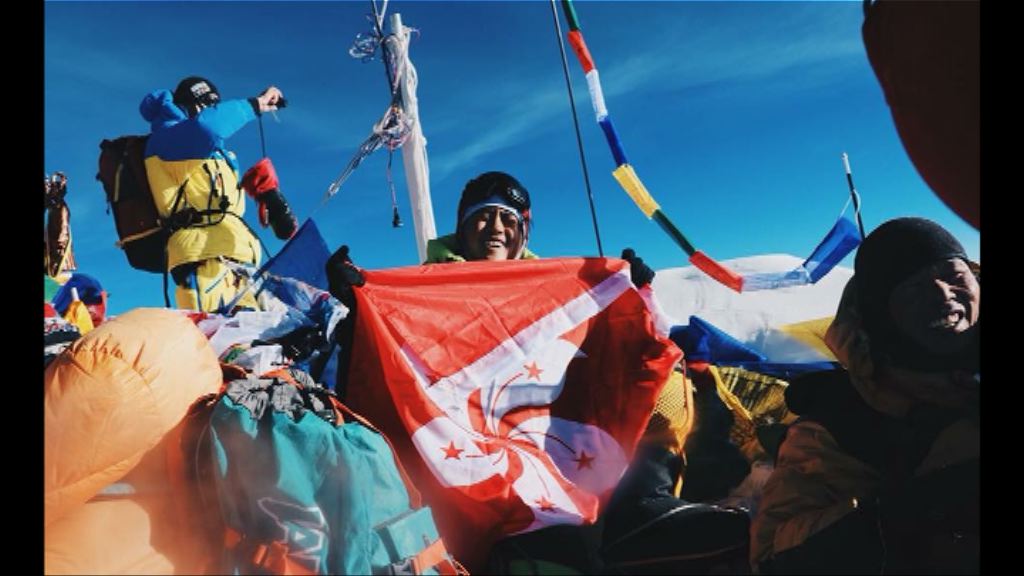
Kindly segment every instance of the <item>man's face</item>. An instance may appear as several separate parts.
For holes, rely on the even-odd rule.
[[[980,285],[964,260],[953,258],[927,266],[896,286],[889,298],[889,311],[898,328],[921,346],[933,353],[953,353],[961,350],[969,344],[968,330],[977,323],[980,312]]]
[[[523,243],[522,230],[519,218],[511,211],[495,206],[489,206],[475,212],[462,226],[462,242],[467,260],[507,260],[517,257]]]

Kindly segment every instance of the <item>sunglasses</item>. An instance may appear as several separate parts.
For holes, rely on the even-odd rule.
[[[504,227],[509,228],[518,228],[520,224],[520,219],[514,212],[502,208],[498,206],[489,206],[475,212],[468,220],[472,224],[486,224],[490,222],[495,218],[500,218]]]

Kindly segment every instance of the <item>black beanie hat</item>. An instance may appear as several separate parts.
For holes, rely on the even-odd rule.
[[[458,207],[456,222],[460,225],[466,215],[466,209],[496,195],[522,215],[529,221],[530,199],[528,191],[519,181],[509,174],[498,171],[492,171],[481,174],[467,183],[463,190]]]
[[[456,235],[461,240],[464,221],[467,215],[467,211],[490,199],[497,199],[499,203],[515,210],[520,216],[524,234],[527,234],[532,223],[531,204],[528,190],[514,177],[504,172],[492,171],[481,174],[467,182],[464,188],[457,208]]]
[[[921,269],[938,261],[954,258],[968,260],[963,248],[953,235],[936,223],[923,218],[905,217],[887,221],[870,233],[861,244],[855,259],[855,275],[857,286],[858,304],[864,316],[864,326],[870,334],[876,334],[878,329],[887,329],[889,298],[894,288]]]
[[[192,108],[197,105],[209,106],[219,102],[219,92],[214,84],[210,81],[202,77],[196,76],[191,76],[180,81],[173,94],[173,102],[191,114]]]

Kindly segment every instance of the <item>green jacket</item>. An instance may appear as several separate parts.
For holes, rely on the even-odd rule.
[[[463,262],[467,259],[459,253],[460,248],[455,233],[429,240],[427,246],[427,257],[424,264],[454,262]],[[520,259],[538,259],[538,256],[525,247],[523,253]]]

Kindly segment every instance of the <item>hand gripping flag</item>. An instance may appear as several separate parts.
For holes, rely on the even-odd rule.
[[[572,259],[444,264],[366,272],[367,284],[356,290],[357,316],[348,394],[348,404],[379,426],[394,441],[401,460],[435,512],[441,532],[452,553],[471,568],[480,565],[496,538],[556,524],[592,523],[620,478],[649,419],[655,400],[682,352],[656,328],[660,321],[631,283],[626,262],[616,259]]]

